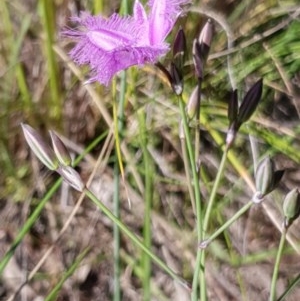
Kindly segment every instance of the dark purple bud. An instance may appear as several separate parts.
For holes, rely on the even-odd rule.
[[[200,48],[201,48],[197,40],[195,39],[193,42],[193,59],[195,70],[196,75],[198,79],[203,79],[203,68],[204,68],[203,64],[203,60],[201,56],[201,52]]]
[[[228,109],[228,116],[230,126],[234,121],[236,121],[238,113],[238,97],[237,90],[233,90],[235,91],[232,91],[231,96],[229,100]]]
[[[261,98],[262,93],[262,89],[263,79],[260,79],[252,86],[245,96],[239,109],[239,111],[237,119],[239,125],[240,125],[248,120],[254,112]]]
[[[30,126],[26,124],[21,124],[24,135],[28,145],[41,162],[47,167],[51,170],[57,170],[57,169],[59,165],[58,161],[53,151],[50,147],[44,140],[40,134],[34,129]]]
[[[211,45],[212,40],[214,31],[214,27],[213,23],[211,19],[208,19],[201,32],[198,41],[199,46],[200,44],[200,52],[199,54],[203,61],[206,61],[208,56]]]
[[[183,79],[181,71],[177,68],[175,64],[172,61],[170,70],[171,80],[171,85],[173,90],[176,95],[181,95],[183,91]]]
[[[184,58],[186,50],[186,39],[185,34],[182,28],[180,27],[175,38],[173,46],[173,60],[176,66],[180,69],[183,67],[184,62]]]
[[[71,166],[72,162],[72,160],[69,152],[64,144],[61,139],[57,136],[55,132],[51,131],[49,131],[51,137],[53,149],[57,158],[61,164],[67,166]]]

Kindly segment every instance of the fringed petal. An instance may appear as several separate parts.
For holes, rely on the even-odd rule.
[[[172,29],[178,17],[182,11],[181,6],[190,2],[189,0],[150,0],[149,5],[151,9],[149,17],[149,37],[151,45],[155,45],[155,44],[163,42]]]
[[[74,29],[68,29],[62,32],[63,35],[73,38],[77,43],[70,52],[71,57],[78,65],[89,64],[92,70],[92,75],[88,82],[98,81],[107,86],[116,73],[129,67],[135,65],[141,66],[147,63],[155,63],[159,57],[166,54],[170,47],[164,42],[165,36],[169,33],[173,26],[175,21],[181,10],[181,5],[187,2],[187,0],[150,0],[150,16],[148,17],[143,7],[138,0],[135,0],[134,11],[133,16],[122,17],[117,14],[113,14],[110,18],[106,19],[101,16],[92,16],[87,13],[83,13],[79,16],[71,19],[78,24],[78,28]]]

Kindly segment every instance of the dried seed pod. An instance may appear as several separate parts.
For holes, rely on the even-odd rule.
[[[72,164],[72,160],[70,154],[65,145],[62,141],[56,134],[54,131],[49,131],[51,139],[54,152],[57,158],[62,165],[67,166],[71,166]]]
[[[286,196],[283,203],[284,223],[285,227],[287,228],[292,224],[294,220],[298,218],[300,214],[300,199],[299,194],[300,196],[299,189],[295,188],[289,192]]]
[[[53,170],[57,170],[59,163],[53,151],[50,147],[44,140],[40,134],[34,129],[30,126],[26,124],[21,124],[22,129],[27,143],[31,149],[38,158],[48,169]]]

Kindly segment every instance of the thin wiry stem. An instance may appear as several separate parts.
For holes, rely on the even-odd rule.
[[[146,117],[146,110],[141,110],[138,115],[139,115],[140,131],[140,135],[141,145],[143,156],[145,175],[145,193],[144,197],[145,203],[144,219],[143,232],[143,240],[146,247],[151,251],[151,211],[153,196],[153,178],[154,172],[153,163],[151,157],[147,148],[148,142],[147,130]],[[150,287],[151,271],[151,258],[145,253],[142,254],[143,277],[142,276],[143,284],[143,301],[150,301],[151,297]]]
[[[189,160],[187,151],[186,142],[184,137],[182,137],[180,138],[181,142],[181,147],[183,155],[183,160],[185,171],[188,189],[189,191],[189,195],[191,199],[191,202],[194,214],[196,214],[195,198],[193,189],[192,185],[191,174],[190,176]]]
[[[147,248],[141,240],[123,223],[94,195],[91,191],[86,188],[84,190],[85,195],[108,217],[114,224],[116,224],[123,233],[128,236],[131,241],[135,244],[143,251],[162,269],[175,280],[184,287],[188,289],[190,288],[189,284],[164,263],[164,262]]]
[[[120,218],[120,172],[122,172],[122,160],[120,157],[120,139],[119,139],[122,134],[124,126],[124,110],[126,87],[126,73],[122,71],[121,78],[121,87],[119,95],[118,113],[116,115],[116,110],[114,110],[115,114],[114,123],[115,121],[116,131],[115,131],[117,139],[116,137],[116,151],[114,167],[114,195],[113,199],[114,207],[114,213],[117,218]],[[113,227],[114,239],[114,250],[113,254],[114,258],[114,301],[120,301],[121,299],[120,271],[121,260],[120,259],[120,233],[119,228],[115,223]]]
[[[195,138],[195,160],[196,164],[199,164],[200,150],[200,113],[201,91],[202,79],[199,78],[198,81],[198,87],[197,98],[198,108],[196,114],[196,121]]]
[[[237,212],[228,220],[217,230],[207,239],[206,239],[201,243],[200,244],[200,248],[205,248],[216,238],[223,232],[232,224],[246,212],[254,203],[251,201],[246,204]]]
[[[228,148],[225,148],[218,171],[210,196],[205,214],[203,222],[203,229],[202,227],[203,232],[202,236],[204,236],[206,233],[208,226],[213,206],[217,193],[218,188],[220,184],[223,173],[225,168],[225,164],[227,160]],[[204,269],[203,273],[204,275],[205,269],[205,251],[201,249],[200,262],[200,266]],[[207,297],[206,295],[206,291],[202,289],[200,293],[201,293],[201,301],[205,301]],[[203,280],[203,285],[205,285],[205,279],[201,279],[202,282]]]
[[[287,230],[285,226],[282,231],[281,237],[278,249],[275,263],[273,273],[272,279],[270,292],[270,296],[269,300],[271,301],[275,301],[276,299],[276,284],[278,276],[279,270],[280,262],[282,255],[285,242],[285,241]]]
[[[196,226],[198,242],[202,241],[202,228],[201,215],[202,217],[201,210],[201,201],[200,188],[199,177],[195,160],[195,157],[192,143],[188,125],[187,118],[182,97],[182,96],[178,97],[178,98],[181,115],[184,131],[190,164],[191,168],[194,187],[195,200],[196,206],[196,220],[197,218]],[[198,250],[196,264],[194,272],[192,288],[192,300],[194,301],[198,300],[198,288],[199,274],[201,277],[201,272],[202,270],[200,266],[200,250]]]

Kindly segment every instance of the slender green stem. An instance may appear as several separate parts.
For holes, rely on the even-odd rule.
[[[147,248],[151,251],[151,211],[153,196],[153,176],[154,172],[153,163],[150,155],[147,148],[148,142],[147,131],[146,118],[146,114],[144,109],[139,112],[140,134],[141,146],[143,154],[143,158],[145,173],[145,197],[144,195],[145,203],[144,222],[143,233],[144,243]],[[151,289],[150,285],[151,273],[151,258],[144,252],[142,257],[143,275],[143,301],[150,301],[151,297]]]
[[[270,296],[269,300],[271,301],[275,301],[276,299],[276,284],[278,276],[279,270],[280,262],[282,255],[284,247],[286,236],[287,230],[285,226],[282,231],[281,237],[279,245],[277,252],[276,260],[274,266],[273,274],[272,279],[270,292]]]
[[[170,268],[158,257],[147,248],[141,240],[141,239],[131,232],[129,228],[116,217],[102,202],[98,200],[98,199],[91,191],[86,188],[83,192],[109,219],[119,227],[121,231],[129,237],[131,241],[139,247],[143,251],[162,269],[175,280],[177,281],[186,288],[190,288],[187,282],[178,275]]]
[[[98,0],[94,1],[94,13],[97,14],[102,13],[103,11],[104,5],[103,0]]]
[[[198,174],[196,164],[194,158],[195,158],[194,154],[193,145],[191,139],[190,131],[189,130],[188,123],[185,111],[183,99],[180,96],[179,101],[179,105],[181,113],[181,116],[183,124],[186,143],[188,152],[188,156],[189,156],[192,174],[195,194],[196,207],[197,219],[197,234],[199,240],[200,238],[201,241],[202,235],[201,212],[201,204],[200,187]]]
[[[119,255],[120,247],[120,232],[118,226],[115,224],[113,224],[113,255],[114,277],[114,289],[113,300],[116,301],[120,301],[121,299],[120,273],[120,253]],[[120,218],[120,203],[119,196],[120,178],[119,180],[120,172],[119,165],[117,157],[117,155],[115,155],[114,170],[114,186],[113,205],[113,209],[114,215],[118,218]]]
[[[122,0],[121,5],[121,6],[120,10],[121,14],[126,15],[128,14],[128,1],[126,0]]]
[[[202,80],[200,77],[198,80],[198,85],[197,102],[198,106],[196,114],[196,119],[195,138],[195,160],[196,164],[199,164],[200,150],[200,111],[201,105],[200,107],[201,97],[201,92]]]
[[[196,215],[195,197],[194,194],[190,172],[189,164],[189,160],[187,152],[186,141],[184,137],[182,137],[180,138],[181,142],[181,147],[183,155],[183,159],[186,177],[188,189],[189,191],[189,195],[191,199],[191,202],[194,214]]]
[[[182,97],[179,97],[179,104],[184,130],[187,148],[190,161],[191,168],[193,180],[195,197],[196,208],[197,230],[197,234],[198,241],[199,243],[202,239],[201,206],[200,184],[199,181],[199,176],[195,160],[194,152],[188,125],[187,118],[185,111],[184,104]],[[201,276],[202,270],[200,264],[200,252],[198,249],[197,253],[197,257],[196,264],[193,277],[192,292],[192,300],[195,301],[198,299],[198,280],[200,274],[200,278],[205,276]]]
[[[203,225],[203,232],[202,236],[206,235],[206,233],[208,226],[213,206],[217,193],[218,188],[220,184],[221,180],[225,167],[226,159],[227,161],[228,148],[225,148],[221,161],[217,175],[211,192],[206,211],[204,216]],[[201,285],[201,301],[205,301],[207,300],[206,291],[202,288],[205,287],[206,287],[205,281],[205,277],[204,277],[200,279]],[[200,266],[202,267],[203,271],[203,275],[205,274],[205,250],[201,250],[200,253],[201,253]]]
[[[200,244],[200,248],[205,248],[216,238],[232,224],[246,212],[254,203],[251,201],[246,204],[237,212],[228,220],[216,231],[207,239],[206,239],[201,243]]]
[[[125,104],[126,84],[126,73],[124,70],[121,75],[121,85],[119,97],[119,101],[117,119],[114,115],[115,129],[115,141],[116,149],[114,168],[114,213],[117,218],[120,219],[120,201],[119,197],[120,179],[120,172],[124,178],[124,174],[122,161],[120,147],[120,141],[119,136],[122,140],[123,131],[124,127],[124,108]],[[114,301],[121,301],[120,269],[120,233],[118,225],[114,223],[113,227],[114,239]],[[127,0],[122,0],[121,5],[121,13],[125,15],[128,13],[128,4]]]
[[[228,150],[227,148],[226,148],[223,153],[223,154],[218,171],[212,190],[210,194],[210,197],[208,203],[207,208],[205,212],[203,223],[203,234],[205,235],[207,230],[211,214],[213,206],[217,193],[218,188],[220,184],[222,176],[224,171],[227,158]]]
[[[113,226],[114,248],[113,252],[114,262],[114,301],[120,301],[121,299],[120,271],[120,231],[118,226],[115,223]],[[114,192],[113,201],[114,207],[113,211],[115,216],[120,220],[120,173],[121,159],[118,155],[118,149],[120,148],[117,144],[115,150],[114,175]],[[126,73],[122,71],[121,78],[121,85],[119,97],[118,110],[117,116],[114,118],[117,130],[117,134],[122,140],[122,136],[124,125],[124,111],[126,88]],[[116,144],[121,142],[116,138]]]

